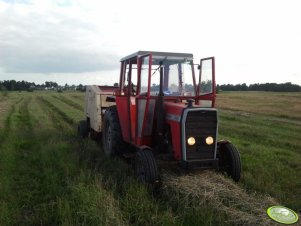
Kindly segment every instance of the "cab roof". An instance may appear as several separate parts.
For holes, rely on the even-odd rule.
[[[183,53],[165,52],[147,51],[139,51],[122,58],[121,61],[121,62],[127,60],[139,57],[146,55],[151,54],[154,56],[159,56],[163,57],[167,56],[172,57],[189,58],[193,58],[193,54],[189,53]]]

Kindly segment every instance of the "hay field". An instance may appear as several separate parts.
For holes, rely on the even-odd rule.
[[[263,193],[267,193],[281,201],[284,204],[301,211],[301,203],[300,199],[301,189],[301,119],[301,93],[284,93],[262,92],[227,92],[218,94],[217,105],[220,109],[220,137],[225,137],[237,145],[241,153],[243,164],[243,176],[242,183],[245,188]]]
[[[161,187],[156,193],[152,193],[143,186],[136,182],[131,167],[121,160],[106,158],[98,144],[90,140],[80,140],[76,135],[77,121],[83,117],[84,94],[76,92],[63,93],[49,92],[10,92],[5,96],[0,93],[0,225],[215,225],[277,225],[266,217],[265,210],[269,205],[283,204],[301,213],[300,195],[301,191],[301,169],[300,165],[301,155],[300,94],[254,93],[218,93],[217,104],[220,108],[220,138],[227,138],[237,145],[241,152],[243,167],[242,181],[237,185],[222,175],[209,171],[186,175],[175,175],[169,172],[162,171],[163,178]],[[261,103],[268,99],[268,107]],[[283,109],[283,101],[286,101],[287,108]]]

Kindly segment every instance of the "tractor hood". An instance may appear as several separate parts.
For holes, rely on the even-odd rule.
[[[217,112],[215,108],[204,107],[200,104],[196,105],[197,104],[181,103],[165,102],[164,107],[166,124],[169,125],[173,138],[176,138],[172,140],[173,153],[176,159],[182,161],[195,161],[195,159],[216,159],[216,151],[217,129],[218,125],[217,118]],[[187,140],[191,137],[195,140],[195,144],[191,145],[187,145]],[[212,141],[211,145],[206,144],[206,140],[209,137]],[[208,161],[209,166],[213,161]]]

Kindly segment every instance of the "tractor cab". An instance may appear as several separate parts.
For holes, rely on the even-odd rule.
[[[101,129],[103,142],[103,148],[106,154],[110,156],[116,155],[129,156],[135,156],[135,171],[140,181],[147,183],[152,183],[158,179],[157,161],[161,160],[175,163],[184,168],[202,169],[215,168],[227,173],[236,181],[240,179],[241,166],[239,152],[229,141],[217,141],[218,131],[218,115],[215,106],[215,62],[213,57],[201,59],[198,65],[193,62],[193,55],[188,53],[179,53],[140,51],[121,59],[119,87],[115,89],[114,97],[115,105],[102,109],[102,125]]]
[[[140,51],[121,59],[121,69],[119,87],[116,98],[118,112],[122,112],[120,121],[123,135],[126,141],[136,145],[151,145],[154,130],[157,126],[153,123],[158,120],[155,113],[162,112],[161,119],[164,114],[165,103],[178,103],[178,106],[187,107],[188,103],[190,107],[197,106],[209,108],[214,107],[215,99],[214,58],[209,58],[202,60],[200,65],[193,63],[193,55],[184,53],[176,53],[154,52]],[[160,127],[164,125],[156,125]]]

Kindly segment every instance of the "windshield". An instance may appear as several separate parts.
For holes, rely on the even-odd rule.
[[[195,96],[195,91],[193,83],[193,64],[192,60],[182,59],[184,58],[179,58],[159,57],[153,56],[152,62],[151,75],[151,80],[150,95],[159,95],[160,86],[159,88],[160,80],[160,69],[162,66],[163,76],[163,90],[164,96]]]

